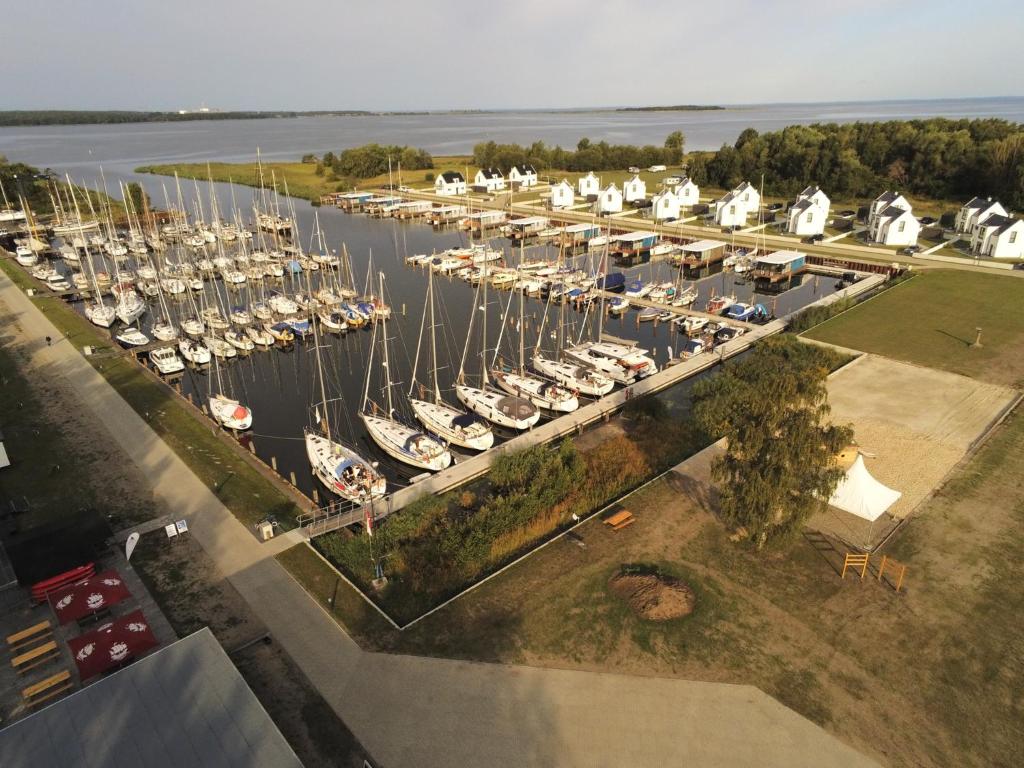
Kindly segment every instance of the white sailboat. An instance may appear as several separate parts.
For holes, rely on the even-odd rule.
[[[402,462],[421,469],[437,471],[447,468],[452,462],[451,454],[444,445],[434,438],[395,419],[386,330],[386,319],[382,318],[379,324],[375,323],[360,417],[374,441],[389,455]],[[378,326],[382,332],[382,365],[386,379],[385,389],[387,400],[387,408],[384,412],[368,397]],[[384,276],[380,273],[380,292],[383,299]]]
[[[253,413],[249,408],[241,404],[238,400],[231,398],[224,394],[223,384],[219,364],[215,357],[215,366],[218,392],[210,396],[208,402],[211,415],[218,423],[232,430],[245,430],[251,427],[253,419]]]
[[[478,416],[450,406],[442,398],[437,377],[436,324],[433,285],[433,273],[428,273],[427,307],[429,311],[431,364],[430,399],[414,397],[420,353],[427,316],[426,310],[421,325],[409,396],[409,402],[417,419],[431,432],[452,444],[475,450],[485,450],[493,446],[494,440],[493,432],[487,422]]]
[[[474,310],[471,316],[457,383],[455,388],[457,397],[468,409],[496,425],[518,430],[524,430],[533,426],[539,421],[540,411],[529,399],[492,389],[489,385],[486,360],[487,348],[487,279],[482,279],[474,296]],[[465,362],[474,324],[475,314],[478,310],[483,312],[481,347],[481,387],[474,387],[467,384],[465,376]],[[483,304],[477,307],[477,303],[481,284],[483,293]]]

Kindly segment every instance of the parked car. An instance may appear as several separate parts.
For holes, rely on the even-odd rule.
[[[916,245],[912,245],[904,248],[902,252],[907,255],[914,255],[922,250],[920,246]]]
[[[806,242],[812,244],[820,242],[824,239],[824,234],[820,233],[816,233],[806,238]]]
[[[667,170],[667,166],[660,164],[652,165],[647,170],[652,173],[663,172]]]
[[[640,171],[639,167],[633,166],[632,166],[627,169],[627,172],[632,173],[639,173]]]

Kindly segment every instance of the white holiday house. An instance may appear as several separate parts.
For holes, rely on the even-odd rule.
[[[956,217],[954,227],[956,232],[967,234],[972,234],[977,226],[990,216],[996,214],[1004,217],[1008,216],[1008,212],[998,201],[994,201],[990,198],[984,199],[979,197],[975,197],[961,208]]]
[[[699,203],[699,187],[688,177],[684,177],[677,186],[673,190],[679,202],[681,207],[686,208],[691,207]]]
[[[513,189],[537,186],[538,180],[537,172],[532,165],[522,164],[513,165],[508,174],[508,180]]]
[[[624,202],[630,203],[646,199],[646,183],[637,175],[635,175],[624,183],[623,190]]]
[[[553,209],[570,207],[574,204],[575,200],[574,190],[572,186],[566,179],[563,179],[551,187],[551,193],[550,204]]]
[[[473,190],[483,192],[493,192],[505,189],[505,180],[501,172],[494,168],[481,168],[476,173],[474,180]]]
[[[676,194],[671,189],[667,189],[660,192],[653,197],[652,202],[651,217],[657,221],[668,221],[678,219],[680,214],[680,202]]]
[[[900,247],[916,245],[921,226],[911,210],[896,206],[890,205],[878,213],[875,217],[874,222],[869,229],[869,236],[873,242],[886,245]]]
[[[600,180],[593,172],[589,172],[584,176],[580,177],[577,181],[577,189],[580,196],[585,199],[592,197],[596,198],[600,192]]]
[[[873,231],[877,217],[885,210],[891,207],[900,208],[909,211],[911,207],[910,203],[900,193],[886,190],[872,202],[869,209],[868,222],[869,231]]]
[[[805,188],[798,196],[795,203],[790,207],[788,214],[787,231],[791,234],[803,237],[822,234],[827,220],[830,206],[830,199],[816,186]]]
[[[614,183],[605,187],[599,194],[595,206],[595,212],[601,215],[621,212],[623,209],[623,196],[621,192]]]
[[[745,225],[748,213],[748,209],[742,200],[738,191],[734,190],[724,196],[715,203],[714,221],[721,227],[736,227]]]
[[[971,244],[972,251],[981,256],[986,256],[994,258],[1024,258],[1024,224],[1021,220],[1004,215],[993,213],[976,226],[973,232]]]
[[[465,195],[467,191],[466,180],[460,172],[456,171],[444,171],[435,178],[435,193],[439,195]]]
[[[749,182],[745,181],[734,190],[737,195],[739,200],[745,205],[748,213],[756,213],[760,207],[761,199],[759,193]]]

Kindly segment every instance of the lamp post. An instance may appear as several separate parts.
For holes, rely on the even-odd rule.
[[[973,348],[980,348],[983,346],[981,341],[982,331],[982,327],[976,327],[976,337],[974,343],[970,346]]]

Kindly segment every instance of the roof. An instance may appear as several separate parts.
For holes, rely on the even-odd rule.
[[[524,164],[518,165],[513,165],[511,170],[516,170],[522,175],[526,175],[531,174],[536,175],[536,171],[532,165]]]
[[[911,214],[910,210],[894,205],[889,205],[879,213],[880,217],[892,218],[895,219],[905,214]]]
[[[875,202],[881,202],[890,203],[900,197],[899,192],[891,192],[887,190],[880,195],[875,199]]]
[[[680,181],[677,185],[677,187],[681,187],[686,186],[693,183],[689,176],[685,176],[680,179]]]
[[[548,224],[548,219],[541,216],[530,216],[512,220],[508,224],[513,227],[520,226],[529,226],[543,224]]]
[[[964,207],[970,209],[985,209],[995,205],[999,205],[999,202],[990,198],[982,198],[976,196],[966,203]]]
[[[602,193],[607,192],[613,190],[617,193],[621,194],[615,184],[611,183],[605,187],[602,191]]]
[[[486,178],[503,178],[503,177],[500,171],[494,168],[482,168],[478,170],[478,173],[483,175],[485,179]]]
[[[761,256],[756,259],[756,263],[760,264],[783,265],[791,263],[805,258],[805,254],[796,251],[786,250],[782,250]]]
[[[819,186],[815,185],[806,187],[800,194],[799,197],[808,197],[812,196],[821,191]]]
[[[808,198],[803,198],[795,203],[791,206],[791,210],[802,211],[812,207],[816,207],[816,203],[812,200]]]
[[[657,237],[657,233],[648,231],[640,231],[636,232],[632,232],[616,236],[614,240],[618,242],[635,242],[653,237]]]
[[[45,708],[0,731],[0,766],[46,766],[101,765],[116,768],[140,765],[155,768],[216,765],[231,768],[301,766],[300,761],[208,628],[204,628]]]
[[[599,230],[599,226],[595,224],[580,223],[578,224],[569,225],[563,228],[563,231],[567,233],[573,233],[586,232],[595,230]]]
[[[701,240],[679,246],[681,251],[693,253],[702,253],[717,248],[723,247],[728,244],[723,241],[708,239]]]
[[[439,178],[444,180],[445,183],[452,183],[461,182],[465,180],[462,174],[457,171],[445,171],[440,174]]]
[[[870,521],[874,521],[883,514],[902,496],[901,492],[889,488],[874,478],[864,464],[863,456],[858,454],[857,459],[839,482],[829,501],[830,505]]]

